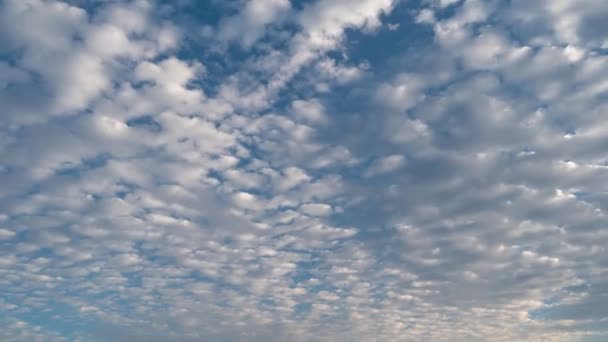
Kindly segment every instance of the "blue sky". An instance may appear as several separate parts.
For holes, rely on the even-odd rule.
[[[0,8],[0,341],[602,341],[608,338],[608,239],[606,214],[608,174],[606,113],[608,109],[608,4],[594,0],[192,0],[162,1],[4,0]]]

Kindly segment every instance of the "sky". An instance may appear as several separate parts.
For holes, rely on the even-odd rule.
[[[124,0],[0,0],[0,341],[452,341],[608,341],[608,228],[608,2],[596,0]]]

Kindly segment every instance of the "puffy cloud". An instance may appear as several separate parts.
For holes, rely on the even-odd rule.
[[[330,48],[342,37],[343,31],[347,28],[356,27],[360,27],[367,30],[372,30],[378,28],[380,24],[379,16],[380,12],[388,12],[391,8],[393,4],[393,0],[365,0],[354,2],[340,0],[336,1],[323,0],[315,3],[305,8],[298,16],[298,21],[303,27],[305,36],[304,41],[312,47],[318,49]]]
[[[309,101],[301,100],[297,100],[292,103],[292,108],[297,118],[299,118],[306,122],[317,123],[321,123],[325,121],[326,117],[323,106],[316,100],[307,100]]]
[[[170,27],[155,28],[145,21],[149,7],[144,1],[134,5],[119,4],[110,7],[92,19],[84,9],[59,1],[8,1],[2,4],[2,28],[3,53],[10,54],[17,53],[20,57],[15,62],[11,74],[22,70],[32,75],[27,78],[19,77],[20,82],[12,82],[15,86],[4,89],[0,95],[9,104],[4,119],[16,124],[38,122],[50,115],[67,115],[76,111],[85,111],[96,98],[112,90],[112,82],[119,82],[118,72],[121,68],[120,60],[154,56],[173,46],[168,41]],[[126,15],[130,16],[131,23],[127,23]],[[32,96],[33,100],[26,96],[26,91]],[[148,28],[147,34],[142,33]]]
[[[332,211],[332,207],[330,205],[317,203],[309,203],[305,204],[300,207],[300,211],[305,214],[315,216],[326,216],[330,215]]]
[[[276,192],[282,192],[287,191],[297,186],[310,180],[310,177],[302,170],[296,167],[287,167],[283,173],[283,177],[277,180],[276,185]]]
[[[244,5],[241,11],[236,15],[228,18],[223,21],[219,29],[218,34],[219,39],[231,41],[234,40],[239,40],[244,47],[249,47],[262,37],[267,26],[281,20],[290,9],[290,4],[289,0],[248,0]]]
[[[4,229],[0,229],[0,240],[4,240],[13,238],[15,236],[15,232],[11,230]]]

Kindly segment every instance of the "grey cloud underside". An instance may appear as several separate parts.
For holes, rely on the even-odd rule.
[[[583,341],[608,335],[607,175],[608,31],[603,22],[608,6],[600,1],[460,1],[322,0],[316,1],[258,0],[209,3],[209,9],[191,2],[105,2],[11,0],[0,3],[0,284],[0,339],[13,341],[236,341]]]

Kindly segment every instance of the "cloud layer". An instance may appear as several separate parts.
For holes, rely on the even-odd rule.
[[[451,0],[333,0],[146,1],[111,1],[7,0],[0,3],[0,301],[0,340],[14,341],[587,341],[608,336],[608,265],[606,219],[608,173],[606,113],[608,109],[608,27],[604,22],[608,5],[592,0],[511,1]]]

